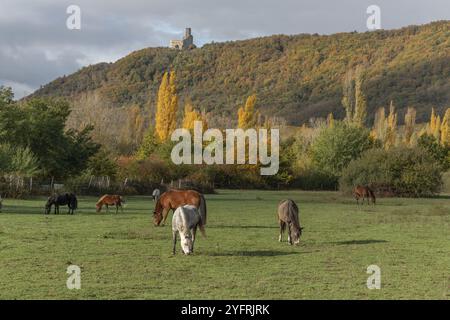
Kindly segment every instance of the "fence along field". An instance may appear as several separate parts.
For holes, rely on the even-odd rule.
[[[123,213],[95,213],[96,197],[79,197],[79,209],[75,215],[42,215],[45,198],[26,200],[5,199],[0,217],[0,298],[89,299],[109,298],[180,299],[246,298],[287,299],[405,299],[409,298],[446,299],[450,298],[449,281],[450,249],[448,245],[448,234],[450,218],[450,202],[447,197],[423,199],[391,198],[379,198],[376,206],[357,206],[354,199],[342,197],[339,193],[327,192],[218,190],[218,194],[206,196],[208,211],[207,238],[198,237],[195,255],[186,256],[179,254],[172,256],[171,230],[169,223],[164,227],[154,227],[152,223],[153,202],[151,197],[129,196]],[[285,242],[278,242],[278,227],[276,213],[278,200],[291,197],[299,206],[301,223],[304,228],[299,246],[290,246]],[[381,268],[381,290],[369,290],[366,285],[367,277],[366,268],[373,263]],[[66,268],[73,264],[81,267],[81,290],[68,290]],[[177,277],[182,271],[186,284],[180,287]]]

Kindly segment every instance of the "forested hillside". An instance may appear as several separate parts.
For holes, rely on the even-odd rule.
[[[236,122],[236,110],[250,94],[257,94],[257,107],[263,114],[282,117],[290,124],[299,125],[314,117],[324,117],[333,111],[335,118],[343,118],[344,110],[341,103],[343,78],[348,71],[363,64],[365,72],[363,90],[367,98],[369,122],[373,121],[375,110],[381,106],[388,106],[392,100],[401,115],[409,106],[417,109],[417,122],[428,120],[431,106],[441,113],[450,103],[450,21],[443,21],[421,26],[412,26],[397,30],[360,33],[343,33],[326,36],[301,34],[292,36],[278,35],[241,41],[208,44],[200,48],[187,51],[179,51],[167,48],[148,48],[134,52],[114,63],[102,63],[84,68],[71,75],[61,77],[37,90],[32,96],[67,96],[74,108],[73,123],[99,122],[97,113],[115,108],[124,112],[122,116],[131,112],[143,114],[145,119],[154,112],[157,90],[164,72],[170,69],[176,72],[181,111],[184,99],[189,98],[196,107],[209,113],[210,123],[220,124],[219,119],[230,119]],[[115,117],[121,117],[119,112],[106,112],[100,118],[104,121],[116,122]],[[92,116],[86,110],[96,110]]]

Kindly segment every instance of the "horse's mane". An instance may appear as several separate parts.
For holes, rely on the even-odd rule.
[[[292,222],[295,228],[297,228],[299,231],[300,229],[300,225],[298,219],[298,215],[299,211],[298,207],[294,201],[289,199],[288,202],[290,218],[292,218]],[[295,212],[298,214],[292,214],[291,216],[291,213],[293,213]]]

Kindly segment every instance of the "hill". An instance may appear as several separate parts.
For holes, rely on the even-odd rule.
[[[176,71],[181,101],[188,96],[197,107],[210,113],[216,126],[236,118],[237,106],[243,103],[248,95],[256,93],[258,97],[258,106],[263,114],[282,117],[291,125],[299,125],[314,117],[323,117],[332,111],[337,119],[344,115],[341,103],[343,77],[347,71],[361,64],[366,66],[367,75],[363,88],[368,98],[369,122],[376,108],[387,105],[392,100],[401,114],[409,105],[416,108],[418,122],[428,119],[432,105],[439,112],[450,105],[450,21],[440,21],[421,26],[412,26],[394,30],[359,33],[342,33],[331,35],[277,35],[247,40],[208,44],[200,48],[187,51],[179,51],[167,48],[147,48],[132,53],[114,63],[103,63],[86,67],[71,75],[58,78],[35,92],[31,96],[60,96],[69,98],[74,107],[74,115],[77,124],[91,121],[98,122],[97,116],[88,116],[86,110],[110,110],[137,107],[146,115],[151,114],[151,107],[155,105],[157,90],[163,73],[169,69]],[[104,115],[104,121],[115,121],[111,111]]]

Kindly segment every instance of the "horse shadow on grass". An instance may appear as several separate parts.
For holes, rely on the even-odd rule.
[[[284,251],[266,250],[254,250],[250,251],[240,251],[218,252],[206,254],[210,256],[221,257],[233,257],[231,256],[240,257],[268,257],[281,256],[294,255],[306,253],[308,252],[288,252]]]
[[[272,226],[254,225],[211,225],[207,227],[210,228],[218,228],[222,229],[222,228],[241,229],[254,229],[252,228],[259,229],[276,229],[280,228],[276,226]]]
[[[386,243],[389,241],[383,240],[370,239],[367,239],[363,240],[353,240],[343,241],[333,242],[333,244],[342,245],[362,245],[380,243]]]

